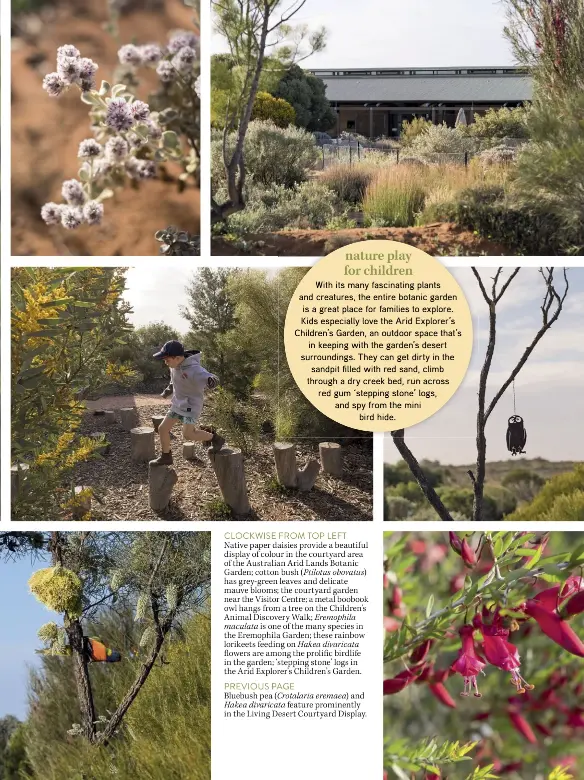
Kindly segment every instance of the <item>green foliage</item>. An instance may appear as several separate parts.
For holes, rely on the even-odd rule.
[[[415,224],[416,216],[422,209],[425,201],[426,190],[422,183],[408,166],[398,166],[400,173],[392,176],[390,181],[386,176],[381,175],[375,178],[368,187],[363,202],[363,211],[370,225],[380,227],[405,227]]]
[[[230,444],[240,449],[244,455],[248,455],[256,449],[259,442],[265,415],[264,411],[258,403],[251,399],[246,402],[239,401],[234,395],[223,388],[219,388],[215,393],[212,414],[213,425],[222,433]]]
[[[584,464],[577,464],[573,471],[558,475],[548,480],[531,503],[525,505],[504,519],[508,520],[552,520],[556,521],[579,520],[584,519]]]
[[[386,492],[388,496],[400,497],[408,500],[414,503],[421,503],[424,499],[424,495],[417,482],[412,479],[411,472],[409,472],[409,478],[406,476],[407,481],[401,482],[391,487],[387,488]]]
[[[522,139],[529,138],[528,120],[530,109],[528,105],[513,108],[489,109],[483,115],[475,114],[474,122],[467,127],[466,131],[470,137],[497,139],[505,138]]]
[[[373,175],[373,171],[365,165],[360,165],[339,164],[330,167],[324,170],[320,176],[319,181],[334,191],[340,200],[349,204],[355,206],[361,203],[364,197],[367,187],[371,181]]]
[[[228,294],[229,279],[238,273],[236,269],[221,269],[201,268],[194,272],[187,287],[188,305],[181,308],[181,315],[189,322],[190,330],[186,338],[191,346],[201,351],[201,359],[206,368],[218,376],[222,386],[239,398],[247,398],[255,372],[252,355],[241,347],[237,334],[236,302]]]
[[[537,473],[525,468],[516,468],[507,473],[502,480],[502,485],[508,488],[516,495],[519,500],[526,501],[531,501],[545,483],[545,480]]]
[[[316,164],[319,158],[319,152],[312,135],[300,128],[294,127],[281,128],[269,121],[251,121],[247,132],[244,147],[245,164],[247,175],[254,186],[270,186],[274,184],[289,187],[307,180],[309,172]],[[222,150],[223,139],[217,134],[213,134],[211,146],[211,171],[213,191],[216,192],[224,187],[225,177]],[[234,145],[235,135],[231,134],[228,140],[229,149]]]
[[[229,231],[242,236],[258,233],[271,232],[288,228],[322,229],[338,214],[341,206],[335,193],[319,181],[315,180],[289,187],[274,184],[268,187],[257,187],[253,185],[248,189],[246,209],[230,216],[226,222]]]
[[[275,97],[282,98],[292,105],[295,111],[297,126],[302,127],[311,132],[319,131],[326,132],[335,124],[335,116],[326,97],[326,88],[323,81],[312,74],[302,69],[297,65],[291,65],[280,80],[272,93]]]
[[[465,518],[470,520],[472,517],[473,499],[474,495],[472,490],[468,488],[438,487],[437,492],[445,506],[449,511],[461,513]],[[483,507],[483,516],[486,521],[497,521],[502,519],[502,515],[499,510],[495,499],[485,491]]]
[[[129,305],[122,300],[125,285],[123,269],[94,267],[90,268],[19,268],[12,271],[11,371],[12,375],[12,462],[26,463],[30,468],[20,486],[12,511],[14,519],[51,519],[67,517],[62,505],[71,494],[67,484],[75,464],[94,456],[99,444],[76,434],[84,410],[80,398],[106,385],[132,383],[136,377],[134,370],[116,359],[112,350],[127,343]]]
[[[215,499],[206,503],[203,509],[202,519],[212,520],[217,521],[228,520],[232,519],[233,515],[231,508],[225,502],[220,499]]]
[[[282,98],[276,97],[267,92],[258,92],[254,104],[252,114],[252,120],[267,121],[273,122],[278,127],[285,128],[294,123],[296,118],[295,110],[292,105]]]
[[[118,354],[121,359],[131,361],[145,382],[156,380],[169,379],[169,370],[162,360],[154,360],[152,356],[161,348],[164,343],[170,340],[180,340],[180,334],[173,328],[162,322],[152,322],[147,325],[137,328],[130,335],[127,346],[119,348],[122,350]]]
[[[465,152],[473,152],[475,143],[459,128],[449,128],[445,124],[437,125],[431,123],[424,132],[416,134],[409,143],[407,149],[408,155],[430,162],[441,162],[446,163],[458,160],[464,157]]]
[[[411,120],[403,120],[400,135],[400,145],[405,148],[409,147],[415,138],[428,132],[433,123],[423,117],[415,117]]]
[[[384,483],[387,487],[398,486],[404,482],[410,482],[412,478],[411,471],[403,459],[394,464],[384,464]],[[427,480],[431,487],[436,487],[444,483],[444,468],[437,462],[422,460],[421,465]]]
[[[411,501],[398,495],[393,495],[386,491],[385,500],[385,516],[384,518],[386,521],[401,520],[407,519],[414,509],[416,505]]]
[[[4,749],[0,746],[0,776],[5,780],[27,780],[27,778],[33,778],[32,769],[27,756],[26,744],[27,740],[26,724],[19,723],[12,732]]]
[[[484,494],[494,501],[496,506],[497,519],[502,519],[516,509],[517,505],[517,500],[512,491],[502,486],[486,484]]]
[[[404,770],[411,772],[422,770],[439,772],[441,766],[448,765],[471,760],[469,754],[476,746],[476,742],[465,743],[444,741],[440,745],[436,739],[428,739],[412,745],[405,740],[387,742],[384,748],[384,766],[392,770],[399,780],[407,780],[408,776]]]

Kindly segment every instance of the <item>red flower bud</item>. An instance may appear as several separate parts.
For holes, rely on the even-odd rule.
[[[561,610],[561,616],[565,618],[580,614],[584,611],[584,591],[581,591],[570,598]]]
[[[537,739],[531,727],[524,717],[516,710],[510,708],[508,711],[509,718],[514,728],[528,741],[533,744],[537,744]]]
[[[412,652],[410,656],[410,661],[411,665],[416,666],[424,662],[430,649],[431,649],[433,642],[431,639],[425,641],[416,647]]]
[[[547,610],[537,601],[533,600],[528,600],[524,606],[524,612],[528,615],[536,620],[542,632],[563,648],[572,654],[584,658],[584,642],[579,638],[571,627],[566,621],[562,620],[556,612]]]
[[[475,553],[472,549],[465,538],[462,542],[462,549],[461,553],[463,561],[467,566],[472,567],[477,563],[477,558]]]
[[[410,670],[406,669],[394,677],[384,680],[383,685],[383,695],[389,695],[397,693],[401,691],[414,680],[416,675]]]
[[[448,707],[452,708],[456,708],[456,704],[445,687],[442,682],[433,683],[428,686],[433,695],[443,704]]]
[[[462,550],[462,542],[455,532],[451,531],[449,533],[449,539],[450,545],[454,552],[460,555]]]

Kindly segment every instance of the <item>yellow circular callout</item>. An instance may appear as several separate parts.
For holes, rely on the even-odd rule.
[[[462,289],[448,270],[439,261],[422,251],[403,243],[379,240],[359,242],[336,250],[309,269],[290,300],[285,323],[285,347],[289,367],[300,389],[311,403],[325,415],[344,425],[358,430],[387,431],[413,426],[433,415],[451,398],[461,383],[469,365],[473,342],[471,313]]]

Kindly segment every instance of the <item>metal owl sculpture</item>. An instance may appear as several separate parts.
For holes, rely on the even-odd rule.
[[[506,439],[508,449],[513,456],[520,454],[526,454],[523,448],[526,445],[527,435],[524,425],[523,418],[520,416],[515,414],[509,418]]]

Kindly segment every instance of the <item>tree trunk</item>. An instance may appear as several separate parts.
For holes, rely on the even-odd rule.
[[[474,492],[472,521],[478,522],[483,520],[484,496],[484,488],[486,472],[486,450],[487,446],[485,432],[486,421],[485,412],[487,383],[496,343],[496,304],[493,300],[489,305],[489,339],[486,353],[479,379],[476,444],[477,448],[476,475],[470,474]]]
[[[183,442],[183,457],[187,460],[192,460],[196,457],[195,450],[195,442],[189,442]]]
[[[320,463],[316,460],[310,460],[303,468],[298,471],[297,482],[298,490],[302,492],[308,492],[313,488],[321,469]]]
[[[67,629],[68,638],[72,653],[77,694],[81,717],[81,725],[85,738],[91,742],[95,741],[96,730],[95,725],[96,717],[91,684],[88,669],[88,663],[85,653],[82,625],[78,620],[73,620]]]
[[[287,442],[276,442],[273,446],[274,455],[278,482],[284,487],[293,489],[298,487],[298,471],[295,450],[295,445]]]
[[[14,503],[18,498],[21,492],[29,469],[29,465],[24,463],[18,463],[11,467],[11,503]]]
[[[341,477],[343,473],[343,455],[341,446],[338,443],[324,442],[319,444],[319,450],[322,467],[323,472],[330,474],[336,477]]]
[[[174,486],[178,481],[178,477],[176,471],[170,466],[149,466],[149,494],[150,506],[153,511],[160,512],[165,510],[168,506]]]
[[[164,415],[154,415],[156,416],[152,416],[152,422],[155,432],[157,432],[160,424],[164,419]]]
[[[130,431],[134,428],[139,425],[139,416],[136,408],[134,407],[120,409],[120,418],[122,426],[125,431]]]
[[[116,420],[116,415],[114,410],[106,410],[104,413],[104,423],[110,425],[115,424]]]
[[[154,431],[153,427],[136,427],[131,430],[132,460],[135,462],[147,462],[155,458],[156,452],[155,448]]]
[[[225,447],[218,452],[214,452],[210,449],[208,454],[216,475],[219,486],[225,502],[236,516],[245,516],[250,514],[251,508],[249,501],[245,477],[243,456],[241,450]]]

